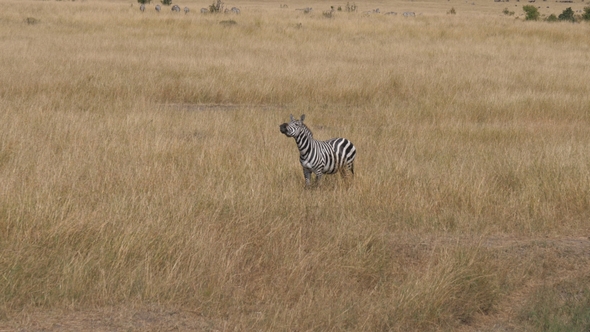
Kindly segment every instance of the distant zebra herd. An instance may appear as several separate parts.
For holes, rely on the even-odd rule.
[[[236,7],[233,7],[230,9],[225,8],[224,13],[230,13],[239,14],[241,13],[240,9]],[[173,12],[180,12],[181,10],[180,6],[175,4],[176,5],[172,5],[171,10]],[[199,13],[205,14],[209,13],[209,9],[205,8],[201,8]],[[146,8],[145,4],[142,3],[139,8],[142,13],[145,12]],[[155,6],[155,8],[156,12],[160,13],[162,8],[159,4]],[[189,7],[184,7],[183,11],[187,15],[190,11]]]
[[[242,13],[240,9],[236,7],[232,7],[231,9],[227,8],[218,11],[213,10],[217,12],[238,14]],[[300,11],[306,14],[312,13],[312,7],[306,7],[304,8],[297,8],[296,11]],[[380,14],[381,12],[379,8],[378,8],[363,12],[363,14]],[[413,12],[404,12],[401,14],[405,17],[415,17],[417,13]],[[171,8],[171,12],[180,12],[181,10],[179,5],[174,4]],[[209,8],[201,8],[200,11],[201,14],[207,14],[211,12]],[[141,12],[145,12],[146,8],[145,4],[141,4],[139,8]],[[398,14],[397,12],[390,11],[383,14],[386,15],[392,15],[394,16]],[[159,4],[155,6],[156,12],[160,13],[162,8]],[[189,7],[184,7],[184,13],[187,15],[190,11]],[[288,8],[288,5],[281,4],[279,8]],[[329,14],[333,14],[335,11],[333,7]]]
[[[365,11],[364,14],[378,14],[380,13],[380,9],[378,8],[377,8],[370,11]],[[415,12],[403,12],[402,16],[403,15],[405,17],[414,17],[416,16]],[[395,16],[399,13],[392,11],[388,11],[390,12],[385,12],[384,15],[390,15]]]

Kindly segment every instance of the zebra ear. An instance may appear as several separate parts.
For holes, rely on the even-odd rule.
[[[291,122],[294,121],[294,118],[292,114],[290,116],[290,120]]]
[[[300,121],[303,122],[305,118],[305,114],[302,114],[301,117]]]

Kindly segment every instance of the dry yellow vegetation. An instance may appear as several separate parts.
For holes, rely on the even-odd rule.
[[[329,19],[322,12],[347,3],[292,3],[252,1],[225,4],[241,8],[241,15],[199,14],[211,3],[186,0],[191,13],[172,13],[166,5],[158,15],[151,4],[142,14],[136,1],[95,0],[71,1],[0,1],[0,329],[153,330],[318,331],[534,330],[587,330],[590,325],[590,87],[590,24],[524,22],[521,3],[484,1],[388,1],[360,3],[357,13],[337,12]],[[354,181],[347,187],[338,176],[326,176],[323,186],[306,191],[294,141],[279,133],[279,124],[302,113],[317,139],[347,136],[357,147]],[[568,6],[580,11],[585,5],[542,2],[541,14],[559,13]],[[114,319],[81,319],[75,314],[106,317],[118,311]],[[416,17],[403,18],[404,11],[415,11]],[[509,5],[515,16],[501,14]],[[295,9],[314,7],[309,15]],[[364,13],[379,7],[381,14]]]

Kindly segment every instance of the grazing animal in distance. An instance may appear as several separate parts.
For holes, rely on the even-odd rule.
[[[187,14],[190,12],[190,9],[187,7],[184,7],[184,11],[186,15]]]
[[[291,114],[289,123],[284,123],[280,125],[280,132],[287,136],[295,139],[300,155],[300,162],[302,166],[305,179],[306,186],[311,186],[311,181],[312,173],[316,174],[316,185],[319,185],[321,178],[324,174],[333,174],[339,171],[343,177],[347,177],[347,170],[354,176],[354,162],[356,155],[356,149],[352,143],[346,138],[333,138],[326,141],[315,140],[311,131],[304,123],[305,115],[302,115],[300,120],[295,119]]]
[[[161,6],[160,5],[156,5],[155,8],[155,10],[159,13],[161,9]]]
[[[140,8],[139,8],[142,13],[145,11],[145,4],[142,3],[140,6]]]
[[[176,12],[180,12],[180,7],[177,5],[173,5],[171,9],[172,11]]]

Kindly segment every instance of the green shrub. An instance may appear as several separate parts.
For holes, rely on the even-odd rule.
[[[168,6],[172,4],[172,0],[161,0],[161,3],[164,5]]]
[[[540,14],[539,13],[536,7],[532,5],[527,5],[522,7],[526,14],[526,20],[538,20]]]
[[[546,19],[546,21],[550,22],[554,22],[558,21],[558,19],[556,15],[554,14],[549,15]]]
[[[228,20],[223,20],[219,22],[221,25],[226,26],[230,26],[235,25],[238,23],[234,20],[230,20],[232,19]]]
[[[573,22],[575,21],[574,16],[574,11],[570,8],[572,7],[569,7],[563,11],[558,17],[559,20],[562,21],[569,21]]]
[[[30,25],[33,25],[38,23],[39,21],[38,19],[31,17],[27,17],[25,20],[26,23]]]
[[[143,4],[147,4],[151,3],[151,0],[137,0],[138,3]]]
[[[588,21],[590,21],[590,5],[589,7],[585,7],[584,9],[584,13],[582,15],[582,19]]]
[[[510,16],[513,16],[514,15],[514,11],[509,11],[508,8],[506,8],[503,10],[503,14]]]

